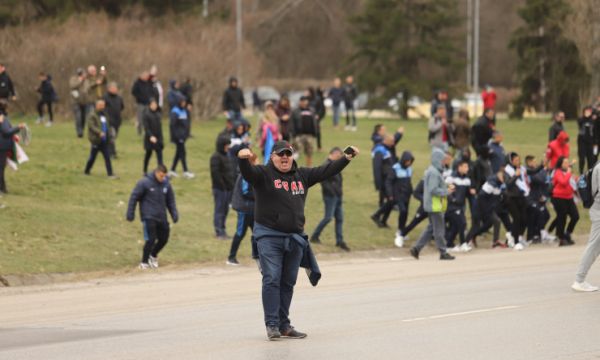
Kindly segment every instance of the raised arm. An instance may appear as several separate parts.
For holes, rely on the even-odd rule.
[[[256,155],[252,153],[250,149],[243,149],[238,152],[239,164],[240,171],[244,179],[249,183],[254,185],[258,183],[263,178],[262,173],[258,167],[251,164],[250,161]]]
[[[305,172],[306,179],[308,187],[309,187],[339,173],[348,165],[351,160],[359,154],[358,148],[351,146],[354,151],[354,155],[343,154],[344,156],[338,160],[327,163],[319,167],[311,168],[304,168],[301,170]]]

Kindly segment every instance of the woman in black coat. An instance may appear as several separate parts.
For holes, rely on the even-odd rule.
[[[158,165],[163,165],[163,158],[162,151],[164,147],[161,119],[161,114],[158,110],[158,105],[156,100],[152,99],[149,105],[149,107],[144,110],[142,118],[144,133],[144,146],[145,150],[144,167],[144,174],[146,174],[148,170],[148,164],[153,152],[156,152],[156,154]]]

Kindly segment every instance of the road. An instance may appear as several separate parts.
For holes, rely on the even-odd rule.
[[[305,340],[266,341],[260,303],[260,278],[254,266],[166,270],[73,283],[21,288],[0,288],[0,360],[104,359],[469,359],[600,359],[600,293],[586,294],[574,293],[569,288],[582,246],[569,248],[539,247],[518,253],[508,250],[480,250],[461,256],[454,262],[440,262],[430,248],[419,262],[409,258],[405,251],[392,250],[385,256],[345,257],[320,261],[324,277],[318,287],[312,288],[301,272],[292,308],[292,322],[298,329],[310,333]],[[590,273],[590,281],[600,284],[600,265]]]

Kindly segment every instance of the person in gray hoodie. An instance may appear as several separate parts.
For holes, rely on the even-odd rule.
[[[593,169],[591,178],[592,186],[592,193],[594,201],[589,210],[589,214],[591,222],[591,228],[588,243],[584,252],[577,271],[575,281],[572,285],[573,291],[590,292],[598,291],[599,288],[590,284],[585,281],[589,270],[600,254],[600,163],[597,163]]]
[[[431,164],[426,171],[424,177],[424,195],[423,202],[424,210],[428,213],[429,223],[426,229],[424,230],[419,239],[410,252],[415,259],[419,259],[419,253],[433,237],[440,252],[440,260],[454,260],[455,257],[447,253],[445,237],[445,229],[444,214],[447,208],[447,198],[455,189],[454,185],[446,185],[442,175],[445,167],[449,166],[452,160],[451,156],[438,148],[434,147],[431,156]]]

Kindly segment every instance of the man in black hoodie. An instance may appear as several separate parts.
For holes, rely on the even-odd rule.
[[[253,155],[249,149],[243,149],[238,153],[240,170],[244,179],[253,186],[255,197],[255,217],[254,234],[257,244],[260,266],[263,278],[262,283],[262,298],[268,339],[273,340],[281,337],[296,338],[303,338],[307,335],[296,330],[290,325],[289,310],[300,265],[304,256],[311,251],[304,231],[305,219],[304,210],[307,193],[310,187],[341,172],[359,152],[357,148],[351,146],[352,154],[346,154],[340,159],[315,168],[299,168],[293,158],[294,149],[288,142],[278,141],[273,148],[268,166],[252,166],[249,160]]]
[[[158,165],[163,165],[163,158],[162,153],[164,146],[164,142],[161,119],[161,114],[158,108],[157,100],[152,99],[148,108],[144,110],[142,119],[144,131],[144,146],[145,150],[144,165],[143,170],[146,174],[150,158],[152,157],[152,152],[156,152],[156,154]]]
[[[151,98],[158,99],[158,93],[154,87],[148,71],[144,71],[134,83],[132,87],[131,93],[136,100],[137,108],[137,118],[136,127],[138,132],[138,136],[142,134],[142,117],[144,109],[148,106]]]
[[[15,101],[16,99],[16,93],[14,88],[13,83],[9,75],[7,74],[5,64],[0,63],[0,99],[3,99]]]
[[[343,193],[343,181],[341,173],[324,180],[321,184],[324,204],[325,206],[325,215],[312,234],[310,241],[314,243],[321,243],[319,236],[329,222],[335,217],[335,224],[336,246],[345,251],[350,251],[350,249],[344,241],[343,236],[343,201],[342,197]],[[338,160],[343,156],[342,150],[338,147],[334,147],[330,152],[325,164]]]
[[[230,238],[226,232],[225,225],[234,186],[234,169],[235,165],[232,159],[228,156],[228,152],[230,145],[230,139],[225,137],[218,137],[216,144],[216,152],[210,157],[210,169],[212,184],[212,191],[215,205],[214,208],[214,219],[213,223],[216,233],[216,237],[220,240],[229,240]]]
[[[477,156],[486,156],[489,151],[488,143],[492,136],[495,129],[495,110],[490,108],[485,110],[484,114],[476,121],[471,130],[471,143],[473,147],[476,152]]]
[[[224,92],[222,102],[223,110],[226,117],[231,120],[236,124],[239,122],[246,122],[242,115],[242,110],[246,108],[243,91],[239,86],[237,78],[231,77],[229,80],[229,84],[228,88]]]
[[[110,126],[110,131],[114,132],[110,146],[110,153],[113,158],[117,158],[116,141],[122,121],[122,112],[124,109],[124,103],[122,98],[119,94],[118,86],[116,82],[110,82],[107,87],[107,93],[103,96],[106,104],[106,114],[107,114]]]
[[[135,216],[135,208],[138,202],[140,203],[140,216],[143,226],[145,244],[143,250],[142,260],[139,266],[140,269],[158,268],[158,254],[164,247],[168,241],[170,230],[170,226],[168,222],[166,210],[168,210],[174,223],[178,222],[179,217],[176,205],[174,192],[168,180],[166,167],[160,164],[155,171],[148,174],[138,182],[131,195],[129,200],[126,218],[130,222],[134,220]]]

